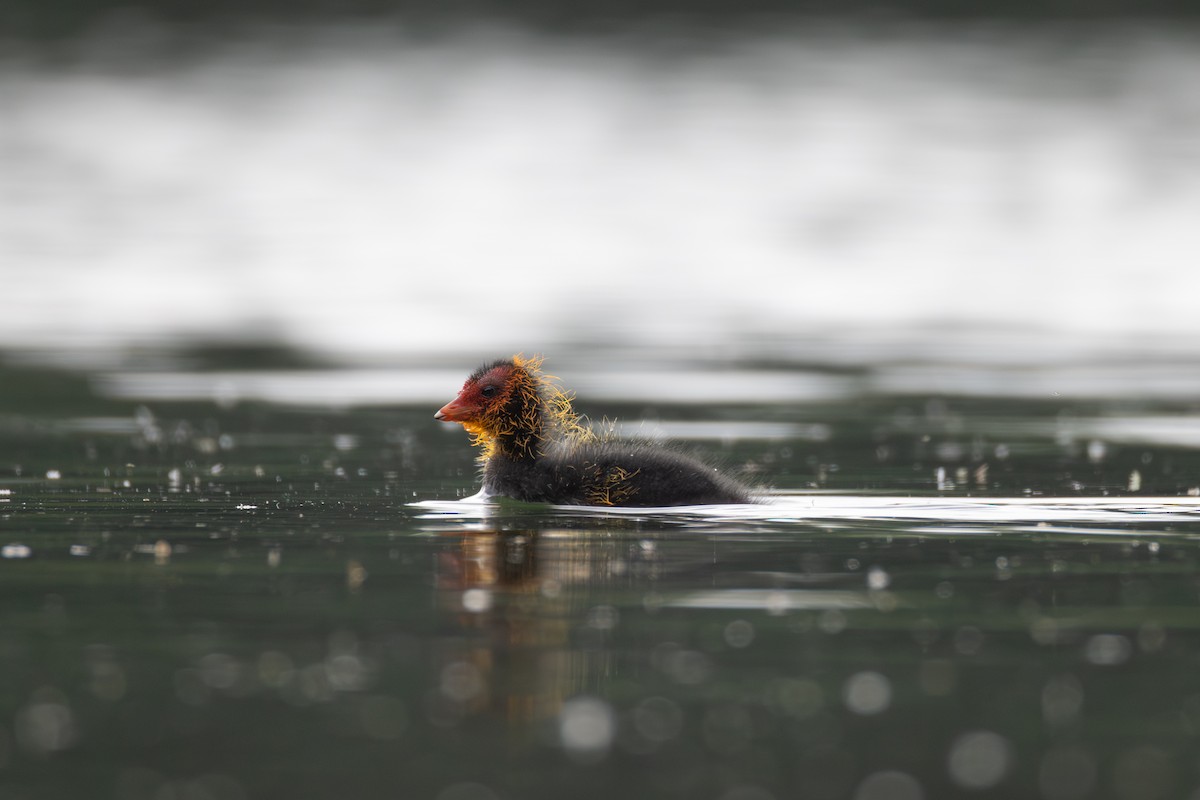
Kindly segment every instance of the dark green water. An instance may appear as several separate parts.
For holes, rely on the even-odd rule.
[[[653,404],[658,420],[726,426],[730,434],[697,442],[715,457],[773,487],[772,504],[748,510],[626,513],[449,503],[474,491],[472,455],[462,434],[432,422],[433,404],[334,410],[258,402],[144,401],[97,391],[87,375],[10,366],[0,375],[0,798],[172,799],[680,797],[718,800],[979,798],[1180,798],[1200,787],[1200,498],[1200,459],[1193,448],[1137,437],[1138,421],[1188,417],[1188,404],[852,393],[848,398],[708,406]],[[634,396],[583,410],[636,420],[648,405]],[[890,509],[871,504],[891,496],[916,498]]]

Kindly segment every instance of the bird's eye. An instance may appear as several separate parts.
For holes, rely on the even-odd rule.
[[[494,396],[497,392],[497,387],[493,386],[485,386],[481,391],[482,396],[491,398],[490,397]]]

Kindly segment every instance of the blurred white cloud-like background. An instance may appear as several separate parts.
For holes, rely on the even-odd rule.
[[[668,351],[700,358],[778,357],[814,361],[958,358],[970,362],[1189,355],[1200,331],[1195,299],[1200,283],[1200,53],[1195,35],[1158,26],[896,25],[873,31],[813,20],[687,36],[669,28],[553,34],[516,24],[478,21],[422,36],[398,23],[339,23],[203,39],[176,53],[157,29],[116,24],[55,58],[30,47],[6,47],[0,77],[0,269],[5,297],[0,332],[6,347],[84,356],[200,341],[269,341],[344,364],[491,357],[513,351]]]

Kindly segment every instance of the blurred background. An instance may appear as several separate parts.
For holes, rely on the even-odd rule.
[[[1173,365],[1155,374],[1176,389],[1200,330],[1195,298],[1200,279],[1200,53],[1190,5],[1179,3],[1000,3],[963,8],[942,2],[820,4],[610,3],[588,9],[552,3],[215,3],[9,2],[0,10],[0,276],[4,283],[0,336],[5,348],[88,368],[128,364],[193,346],[266,345],[336,366],[438,364],[459,372],[480,360],[518,351],[548,353],[550,366],[682,359],[713,363],[1002,365],[1001,379],[934,369],[911,379],[937,390],[939,380],[992,392],[1000,385],[1050,391],[1037,377],[1046,366],[1097,364],[1103,387],[1146,380],[1147,358]]]

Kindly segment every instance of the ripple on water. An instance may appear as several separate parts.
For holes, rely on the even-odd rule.
[[[642,508],[566,506],[538,506],[519,504],[521,512],[533,513],[538,511],[591,517],[652,516],[665,519],[726,520],[781,523],[820,520],[906,520],[948,523],[963,522],[1004,524],[1062,522],[1090,522],[1104,524],[1200,522],[1200,504],[1195,497],[1116,497],[994,498],[900,497],[881,495],[840,495],[824,493],[796,493],[767,495],[760,504]],[[480,494],[460,501],[417,501],[409,506],[430,512],[424,518],[473,519],[503,515],[511,505]],[[1054,527],[1059,533],[1093,534],[1114,533],[1109,528]],[[941,526],[916,529],[923,532],[980,533],[982,529],[965,527],[947,528]],[[1046,532],[1045,527],[1020,529]]]

